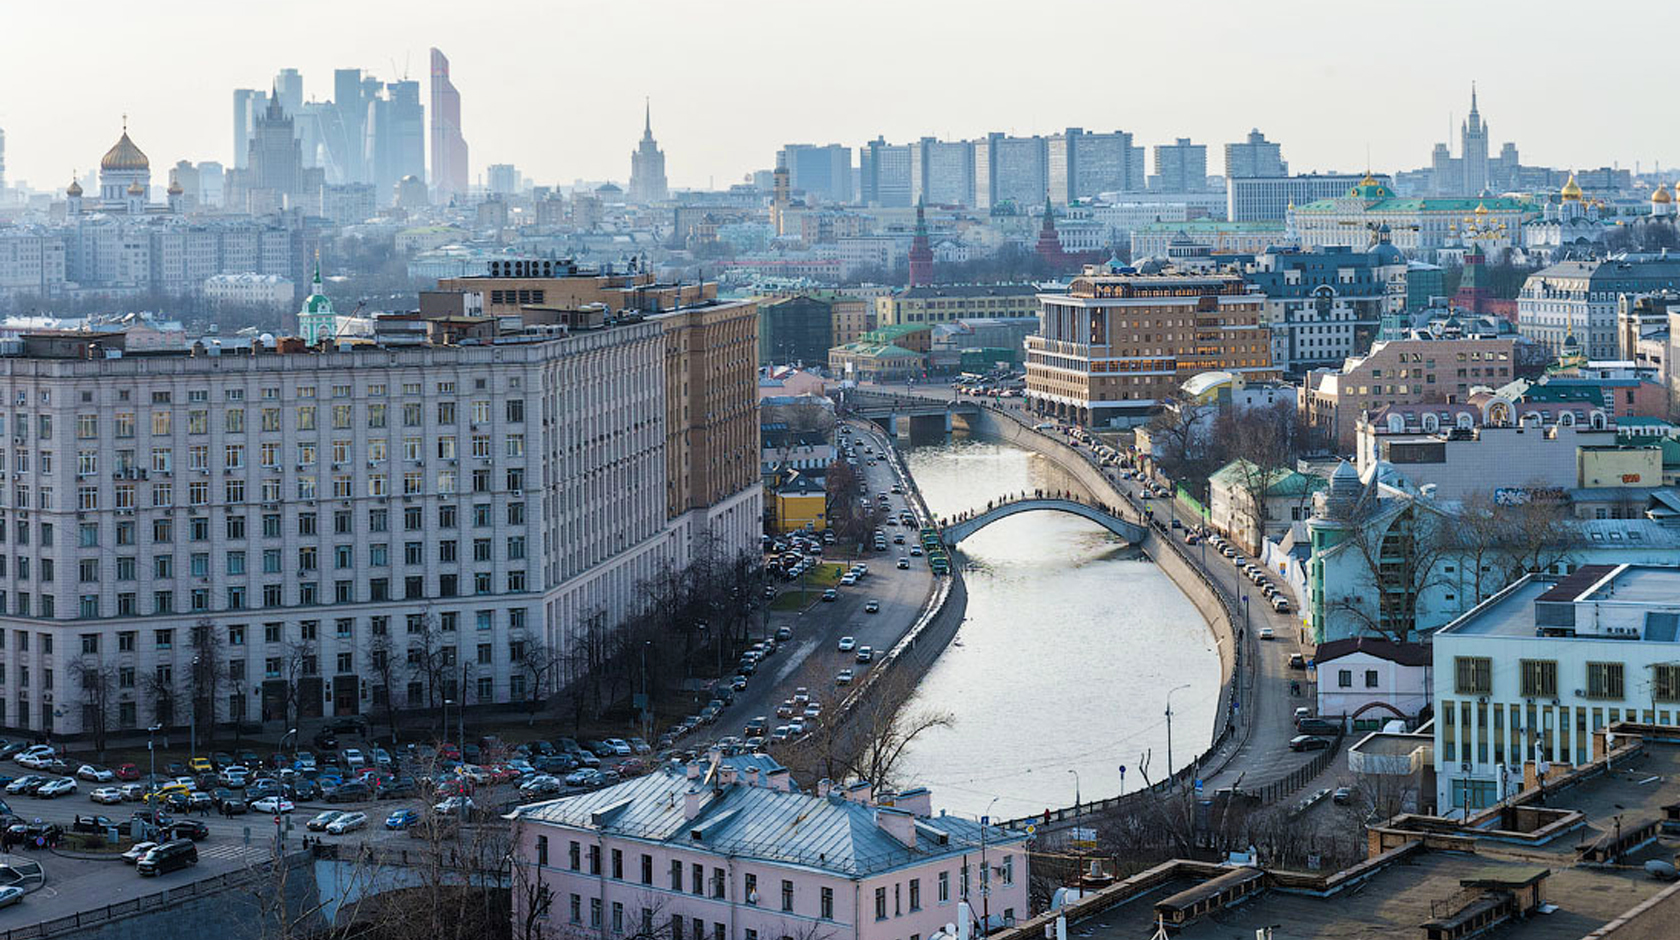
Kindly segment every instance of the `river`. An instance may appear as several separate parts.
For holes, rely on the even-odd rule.
[[[1005,518],[977,532],[959,546],[968,590],[967,621],[924,679],[907,709],[948,712],[952,725],[930,729],[913,742],[901,764],[905,781],[930,788],[936,806],[955,813],[983,814],[996,796],[993,816],[1012,818],[1074,804],[1076,789],[1087,802],[1120,793],[1122,764],[1128,792],[1145,784],[1139,769],[1147,752],[1149,780],[1161,780],[1167,769],[1166,691],[1189,684],[1173,694],[1172,747],[1175,766],[1182,766],[1209,745],[1217,706],[1220,670],[1214,635],[1190,602],[1152,562],[1091,521],[1056,512],[1032,512]],[[956,437],[907,449],[907,464],[932,512],[939,516],[984,507],[989,499],[1024,490],[1070,488],[1070,479],[1042,456],[1008,445]]]

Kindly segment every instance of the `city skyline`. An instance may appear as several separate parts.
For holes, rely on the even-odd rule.
[[[473,184],[490,163],[512,163],[531,179],[554,184],[629,177],[625,149],[638,138],[646,96],[662,114],[657,131],[673,188],[723,187],[772,164],[776,149],[791,142],[861,144],[879,135],[899,144],[928,135],[967,140],[988,133],[1049,134],[1069,126],[1128,131],[1148,147],[1184,136],[1218,149],[1256,127],[1281,145],[1295,172],[1426,167],[1434,141],[1454,139],[1476,80],[1495,149],[1506,139],[1521,142],[1525,161],[1559,167],[1617,164],[1649,171],[1667,154],[1680,154],[1680,130],[1644,119],[1634,96],[1601,99],[1572,79],[1577,68],[1502,80],[1551,39],[1558,18],[1525,6],[1520,24],[1508,10],[1451,8],[1452,19],[1420,14],[1382,27],[1380,41],[1341,42],[1357,25],[1308,14],[1340,9],[1306,2],[1284,23],[1255,22],[1253,17],[1209,15],[1188,31],[1169,10],[1131,9],[1114,38],[1134,88],[1110,82],[1074,83],[1025,66],[1068,45],[1068,24],[1114,20],[1110,7],[1088,3],[1059,4],[1062,16],[1009,25],[1023,68],[996,68],[996,57],[907,56],[870,29],[871,11],[892,17],[898,31],[948,49],[996,41],[996,19],[866,3],[844,23],[749,3],[730,23],[743,47],[773,51],[769,58],[725,56],[697,64],[682,38],[708,28],[716,14],[664,2],[628,10],[595,3],[567,3],[557,18],[550,6],[504,3],[498,14],[616,34],[640,33],[635,72],[626,74],[617,45],[579,42],[560,60],[507,56],[498,30],[468,30],[446,11],[414,8],[403,21],[308,0],[283,21],[251,16],[263,35],[261,56],[232,42],[197,49],[190,69],[153,55],[158,45],[179,40],[170,24],[146,21],[118,34],[89,36],[80,54],[103,63],[97,73],[49,72],[44,86],[36,57],[16,53],[0,59],[0,81],[9,87],[46,87],[47,94],[0,103],[0,126],[8,132],[8,178],[53,189],[98,159],[127,113],[136,142],[161,164],[181,159],[232,162],[223,118],[233,88],[267,88],[282,68],[302,72],[305,100],[331,98],[331,69],[358,66],[385,80],[427,80],[427,51],[435,44],[449,55],[464,102],[462,129],[473,149]],[[1173,44],[1127,43],[1126,35],[1178,30],[1217,55],[1197,68],[1209,81],[1172,85],[1175,94],[1151,96],[1149,74],[1168,75],[1183,62]],[[790,55],[818,34],[828,47],[851,45],[855,69],[791,76],[774,50],[779,37]],[[9,11],[12,42],[60,28],[60,18],[44,8]],[[1652,3],[1628,4],[1629,20],[1663,35],[1680,14]],[[1655,65],[1633,59],[1614,62],[1633,86],[1658,79]],[[564,119],[533,124],[524,113],[535,88]],[[1265,75],[1275,94],[1232,100],[1229,88]],[[1611,65],[1607,45],[1571,52]],[[201,22],[225,10],[189,2],[203,14],[172,20]],[[756,120],[737,120],[743,94],[755,102]],[[125,75],[120,93],[102,89],[107,74]],[[1314,55],[1277,56],[1291,45]]]

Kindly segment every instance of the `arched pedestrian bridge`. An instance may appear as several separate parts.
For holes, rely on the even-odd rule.
[[[1134,545],[1142,543],[1147,533],[1146,527],[1120,518],[1098,507],[1072,499],[1027,497],[1008,501],[993,506],[983,512],[946,525],[941,532],[941,538],[946,547],[953,547],[983,527],[1000,519],[1024,512],[1047,510],[1069,513],[1095,522]]]

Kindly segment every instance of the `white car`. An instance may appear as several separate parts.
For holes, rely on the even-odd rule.
[[[99,787],[90,793],[90,798],[93,802],[105,804],[116,804],[124,802],[124,795],[122,790],[116,787]]]
[[[850,636],[843,636],[838,643],[838,650],[842,652],[848,652],[853,651],[856,647],[856,641],[854,637]]]
[[[150,850],[156,847],[160,843],[149,841],[137,843],[121,854],[122,860],[128,864],[133,865]]]
[[[108,783],[116,781],[115,774],[108,769],[90,764],[83,764],[77,769],[76,776],[80,779],[91,782]]]
[[[848,668],[840,670],[836,677],[836,685],[849,685],[853,682],[854,676],[854,671]]]
[[[463,764],[457,767],[457,775],[465,778],[478,785],[488,785],[491,781],[491,775],[479,765]]]
[[[339,817],[327,825],[326,832],[333,835],[340,835],[359,829],[365,828],[367,821],[367,814],[360,812],[350,812]]]
[[[630,756],[633,752],[633,750],[628,742],[622,739],[616,738],[607,738],[604,743],[609,747],[612,748],[615,754],[621,756]]]
[[[282,797],[272,796],[256,800],[250,806],[256,812],[268,814],[280,814],[291,813],[295,808],[293,802]]]
[[[1259,629],[1258,638],[1264,640],[1270,640],[1274,638],[1275,634],[1274,629],[1270,626],[1263,626]]]
[[[77,783],[73,778],[65,777],[50,782],[44,785],[36,791],[35,795],[41,798],[49,799],[77,792]]]
[[[321,813],[309,820],[305,825],[308,831],[325,831],[328,826],[346,814],[344,811],[329,810]]]
[[[452,796],[433,806],[434,811],[441,815],[452,815],[472,810],[475,805],[470,797]]]
[[[22,901],[26,893],[24,888],[14,885],[0,887],[0,908],[12,906]]]

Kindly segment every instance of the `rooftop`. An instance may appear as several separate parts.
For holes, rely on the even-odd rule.
[[[1566,577],[1528,575],[1438,631],[1436,636],[1477,636],[1533,639],[1543,631],[1550,637],[1562,639],[1604,640],[1609,639],[1672,643],[1678,641],[1676,610],[1680,605],[1680,568],[1648,565],[1585,565]],[[1613,632],[1625,623],[1630,633]]]
[[[963,854],[981,843],[981,827],[977,822],[954,816],[915,816],[909,843],[894,836],[877,822],[879,813],[906,817],[904,810],[845,798],[837,791],[824,796],[738,782],[706,786],[671,764],[653,773],[590,793],[516,808],[513,817],[534,822],[597,831],[606,835],[664,843],[674,848],[702,849],[722,855],[809,867],[852,878],[864,877],[925,860]],[[985,840],[993,846],[1023,841],[1027,836],[989,826]],[[698,790],[700,805],[691,817],[686,805],[692,790]]]

